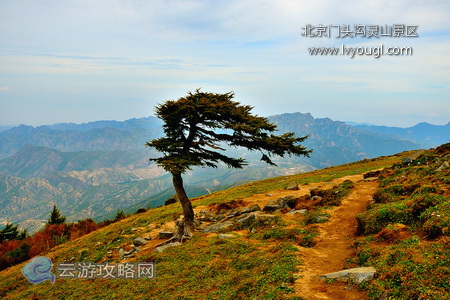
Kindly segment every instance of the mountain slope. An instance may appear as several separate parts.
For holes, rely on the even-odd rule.
[[[80,298],[108,299],[112,297],[133,298],[142,296],[154,299],[177,299],[185,297],[196,299],[210,298],[214,299],[260,298],[267,297],[277,299],[288,296],[302,296],[294,288],[294,274],[302,259],[297,250],[300,242],[304,246],[307,240],[317,235],[313,228],[302,225],[303,217],[297,215],[289,216],[280,212],[274,212],[271,222],[231,228],[232,237],[221,239],[216,234],[196,232],[194,238],[177,248],[169,249],[161,253],[152,252],[156,245],[163,241],[156,238],[159,231],[169,229],[173,220],[182,212],[178,204],[154,209],[135,215],[57,247],[46,254],[56,264],[69,261],[76,262],[156,262],[157,277],[152,279],[121,280],[57,279],[55,284],[43,283],[36,285],[29,284],[20,271],[24,264],[19,265],[0,272],[0,297],[7,299],[20,299],[26,296],[42,299],[57,298],[60,294],[69,299]],[[365,161],[287,177],[272,178],[259,182],[254,182],[193,200],[195,211],[216,211],[221,207],[233,205],[250,205],[253,198],[264,202],[284,196],[308,193],[311,187],[321,187],[325,189],[337,183],[334,179],[342,181],[346,177],[384,167],[400,161],[402,156],[397,156]],[[118,255],[120,247],[127,250],[135,237],[151,235],[152,239],[134,256],[123,261]],[[300,191],[288,191],[283,188],[294,180],[303,186]]]
[[[397,137],[388,136],[359,129],[342,122],[336,121],[326,118],[313,118],[310,114],[293,113],[268,117],[271,121],[278,125],[278,130],[282,133],[291,131],[300,136],[309,135],[309,138],[303,143],[308,147],[314,149],[311,158],[312,165],[319,168],[356,161],[365,158],[371,158],[385,155],[389,155],[403,151],[417,149],[421,146],[417,144]]]
[[[148,151],[133,151],[129,150],[103,151],[63,152],[45,147],[28,145],[28,144],[18,152],[10,157],[0,160],[0,173],[26,178],[41,177],[48,173],[91,170],[105,168],[121,168],[125,167],[134,168],[143,168],[149,166],[146,157]]]

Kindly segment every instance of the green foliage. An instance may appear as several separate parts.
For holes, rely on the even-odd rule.
[[[423,212],[429,208],[445,202],[449,200],[444,197],[445,196],[440,195],[424,193],[418,193],[413,197],[411,197],[408,203],[409,208],[411,211],[412,215],[414,218],[418,218]],[[422,218],[424,218],[423,215]]]
[[[358,224],[358,233],[371,234],[377,233],[389,224],[399,223],[409,225],[412,221],[412,217],[407,205],[407,201],[400,201],[383,204],[378,204],[374,206],[369,210],[365,212],[361,213],[356,216]]]
[[[317,209],[309,211],[305,214],[304,223],[305,225],[317,223],[323,223],[328,221],[328,218],[331,216],[327,213],[323,212],[323,210],[321,209]]]
[[[126,218],[126,216],[123,210],[118,209],[113,221],[116,222],[121,220],[125,218]]]
[[[345,180],[344,182],[331,188],[327,190],[314,190],[310,193],[324,198],[318,203],[315,205],[328,206],[337,206],[341,205],[342,199],[348,195],[354,186],[353,182],[349,180]]]
[[[55,225],[64,224],[66,220],[66,217],[62,215],[61,214],[58,208],[54,204],[53,209],[50,214],[50,216],[46,224],[47,226],[50,225]]]
[[[380,188],[374,195],[375,204],[371,204],[366,212],[357,215],[359,233],[369,235],[355,244],[357,254],[350,263],[367,266],[374,266],[377,270],[377,275],[375,279],[363,287],[368,290],[370,299],[447,299],[450,291],[450,285],[448,280],[450,272],[450,244],[448,236],[450,236],[450,200],[447,195],[448,191],[447,179],[450,171],[447,167],[436,173],[436,169],[449,160],[450,144],[446,144],[436,149],[425,152],[406,167],[399,164],[382,172]],[[400,223],[407,226],[398,226],[394,223]]]
[[[21,240],[22,240],[28,237],[27,229],[19,231],[18,226],[13,224],[14,223],[7,223],[6,227],[1,230],[0,231],[0,244],[2,241]]]
[[[431,238],[443,235],[450,236],[450,201],[444,202],[445,198],[439,197],[441,203],[429,208],[420,215],[420,219],[425,223],[422,226],[424,232]]]
[[[163,128],[166,136],[147,143],[146,146],[154,148],[158,151],[164,153],[163,157],[150,159],[172,174],[181,174],[196,166],[202,166],[217,167],[217,163],[222,162],[231,168],[240,168],[248,163],[242,158],[234,158],[223,155],[222,143],[232,147],[241,147],[262,152],[261,160],[271,165],[275,165],[269,157],[273,155],[284,156],[285,154],[298,156],[303,155],[308,156],[311,151],[300,145],[295,145],[304,141],[307,137],[297,138],[292,132],[277,136],[269,133],[275,131],[277,127],[266,118],[257,116],[251,114],[252,107],[233,101],[234,93],[230,92],[222,94],[202,92],[198,89],[194,93],[189,92],[187,96],[181,98],[176,101],[170,100],[156,107],[156,115],[165,122]]]

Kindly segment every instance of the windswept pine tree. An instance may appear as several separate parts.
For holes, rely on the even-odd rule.
[[[188,91],[188,95],[177,100],[169,100],[155,108],[156,116],[164,121],[163,127],[165,136],[148,142],[146,146],[154,148],[164,154],[158,158],[151,158],[150,161],[154,161],[165,170],[171,173],[173,184],[183,210],[184,219],[177,223],[177,231],[174,236],[173,240],[181,241],[190,237],[194,229],[194,214],[192,206],[183,185],[182,174],[194,167],[211,167],[216,168],[218,163],[223,163],[232,168],[241,168],[248,164],[244,158],[235,158],[225,155],[224,145],[232,147],[242,147],[262,153],[261,160],[271,165],[275,165],[271,158],[273,155],[282,157],[285,155],[308,156],[311,151],[300,145],[308,136],[297,137],[291,132],[280,135],[270,134],[278,129],[276,125],[269,122],[267,118],[251,114],[253,107],[233,101],[234,93],[230,92],[223,94],[203,92],[198,89],[193,93]]]

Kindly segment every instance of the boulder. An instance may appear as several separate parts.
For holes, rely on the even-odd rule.
[[[292,208],[294,207],[296,203],[295,198],[294,196],[286,196],[278,199],[278,203],[281,207],[285,207]]]
[[[233,217],[239,215],[240,213],[238,209],[234,209],[228,213],[227,217]]]
[[[307,210],[306,209],[296,210],[294,209],[290,211],[286,214],[289,215],[302,214],[306,214],[307,212]]]
[[[259,205],[258,204],[254,204],[249,207],[251,213],[252,212],[261,211],[261,209]]]
[[[161,239],[167,239],[173,237],[174,232],[173,234],[173,232],[165,231],[161,231],[160,233],[159,231],[158,238]]]
[[[236,236],[232,234],[230,234],[220,233],[216,236],[221,239],[226,239],[233,238]]]
[[[137,247],[147,244],[147,240],[141,237],[138,237],[133,240],[133,245]]]
[[[297,183],[297,182],[294,181],[289,184],[288,185],[285,189],[288,190],[298,190],[300,189]]]
[[[362,267],[360,268],[356,268],[344,270],[332,273],[321,275],[319,277],[324,280],[329,279],[334,279],[340,281],[348,282],[349,281],[353,283],[357,283],[357,284],[368,281],[374,278],[375,272],[376,274],[376,269],[372,267]]]
[[[255,218],[255,214],[253,213],[249,214],[247,214],[242,217],[237,219],[237,221],[238,223],[243,225],[244,227],[250,225],[253,221]]]
[[[267,214],[258,214],[256,215],[255,216],[255,222],[260,223],[273,223],[276,219],[277,217],[273,215]]]
[[[203,229],[203,232],[207,233],[212,232],[219,232],[228,228],[234,225],[233,224],[233,223],[229,221],[225,221],[227,222],[213,224],[208,226]]]
[[[165,245],[155,248],[154,252],[162,252],[167,249],[171,247],[174,247],[182,245],[182,243],[178,242],[172,242],[174,243],[170,243],[166,245]]]
[[[220,221],[224,219],[226,217],[222,214],[218,214],[214,219],[216,221]]]
[[[270,200],[267,205],[264,206],[262,210],[265,212],[272,212],[277,210],[278,209],[282,208],[282,207],[279,202],[279,200]]]

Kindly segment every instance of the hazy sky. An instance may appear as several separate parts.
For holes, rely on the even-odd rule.
[[[22,124],[38,125],[62,122],[85,122],[97,120],[121,120],[152,115],[155,104],[171,99],[176,99],[201,86],[204,91],[219,92],[235,91],[237,101],[255,106],[254,113],[265,116],[289,112],[309,112],[316,117],[394,126],[410,126],[423,121],[438,124],[450,122],[450,1],[436,0],[427,1],[405,0],[352,1],[224,0],[207,1],[155,0],[128,1],[112,0],[61,0],[55,1],[0,0],[0,125]],[[344,38],[328,37],[304,37],[302,27],[308,24],[316,25],[418,25],[418,37]],[[311,47],[343,47],[412,47],[413,55],[375,57],[368,55],[345,56],[311,56],[307,49]]]

